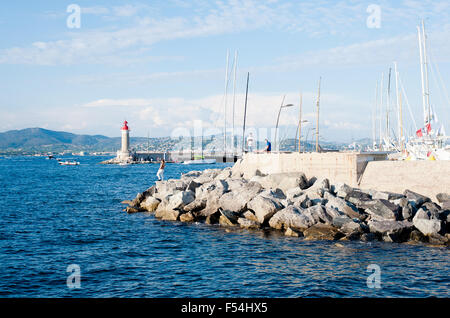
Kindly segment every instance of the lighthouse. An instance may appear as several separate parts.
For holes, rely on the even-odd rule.
[[[124,121],[123,127],[121,129],[121,148],[122,149],[117,152],[117,160],[121,162],[125,161],[129,161],[133,159],[130,153],[129,146],[129,131],[128,122]]]
[[[129,153],[129,130],[128,123],[125,119],[124,124],[121,130],[122,134],[121,151],[123,153]]]

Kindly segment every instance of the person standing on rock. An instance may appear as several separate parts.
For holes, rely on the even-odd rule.
[[[157,171],[157,176],[159,181],[163,181],[164,179],[165,160],[163,159],[162,159],[158,172]]]

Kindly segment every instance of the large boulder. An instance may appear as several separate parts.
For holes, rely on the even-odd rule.
[[[431,235],[436,234],[441,231],[441,221],[429,212],[421,208],[417,212],[413,219],[413,223],[416,228],[422,233],[425,235]]]
[[[187,188],[187,184],[186,180],[168,180],[166,181],[156,181],[155,188],[156,186],[156,193],[153,195],[157,198],[161,200],[165,197],[175,194],[177,192],[183,191]]]
[[[324,207],[320,205],[315,205],[303,210],[302,214],[308,218],[312,224],[323,223],[327,224],[331,224],[334,216],[337,216],[335,215],[330,215]],[[334,213],[335,210],[331,211],[331,208],[329,211],[333,213]]]
[[[430,198],[407,189],[408,190],[405,190],[403,194],[409,201],[413,201],[418,209],[423,203],[431,201]]]
[[[320,178],[312,177],[308,182],[309,188],[319,188],[321,189],[330,191],[330,184],[329,179],[325,178]]]
[[[288,202],[291,202],[294,207],[305,209],[310,207],[313,206],[313,202],[310,199],[308,195],[307,193],[303,194],[298,197],[292,199],[292,201],[288,200]]]
[[[339,197],[335,197],[330,193],[326,192],[323,197],[328,201],[325,205],[326,207],[335,209],[336,210],[350,217],[351,218],[360,218],[364,217],[362,215],[356,207],[351,203],[346,202],[345,200]]]
[[[215,180],[225,180],[231,177],[232,172],[231,167],[228,167],[224,169],[215,177]]]
[[[258,222],[250,220],[246,218],[238,218],[237,222],[240,226],[241,228],[250,229],[258,229],[260,228],[260,224]]]
[[[339,230],[332,226],[327,224],[316,224],[307,229],[303,232],[303,234],[306,240],[337,240],[344,236],[343,234],[339,232]]]
[[[394,221],[398,219],[398,216],[399,206],[394,204],[389,201],[381,199],[378,199],[374,200],[370,207],[365,210],[368,214],[370,214],[373,219],[384,220],[392,220]]]
[[[353,204],[359,209],[365,209],[369,207],[373,204],[373,201],[371,195],[367,193],[360,190],[355,190],[349,193],[345,199],[347,201]]]
[[[407,221],[383,220],[369,220],[368,225],[371,233],[379,234],[385,241],[399,242],[403,242],[409,239],[410,233],[413,228],[413,224],[411,222]]]
[[[196,200],[206,201],[206,206],[198,213],[202,216],[207,217],[212,214],[216,213],[220,207],[219,200],[222,196],[222,195],[228,191],[228,183],[223,180],[214,180],[216,181],[209,182],[203,185],[196,189]]]
[[[182,222],[193,222],[195,221],[195,217],[192,212],[188,212],[183,214],[182,213],[179,217],[179,220]]]
[[[157,208],[161,201],[161,200],[151,196],[150,196],[140,203],[140,207],[143,209],[144,209],[149,212],[154,212]]]
[[[285,195],[287,200],[293,201],[297,198],[304,194],[304,191],[299,187],[295,188],[293,188],[288,190]]]
[[[436,195],[436,197],[439,203],[441,203],[445,202],[450,201],[450,195],[446,193],[440,193]]]
[[[184,206],[183,210],[186,212],[196,212],[201,210],[205,208],[207,203],[206,199],[195,199],[195,200],[188,204]]]
[[[251,182],[244,184],[244,186],[237,191],[229,192],[223,195],[219,200],[219,206],[224,210],[228,210],[236,212],[242,212],[246,210],[248,202],[252,200],[262,189],[260,183]]]
[[[354,191],[354,188],[344,183],[337,183],[334,188],[335,188],[336,195],[341,198],[344,199],[352,192]]]
[[[281,229],[285,229],[289,228],[296,229],[302,231],[314,224],[311,220],[302,213],[302,210],[293,206],[289,206],[279,211],[273,215],[269,222],[270,227],[281,230]]]
[[[372,199],[376,199],[393,200],[397,200],[403,198],[404,198],[404,196],[403,194],[393,193],[394,192],[376,191],[372,190]]]
[[[257,222],[258,222],[258,220],[256,216],[253,212],[249,211],[246,211],[241,215],[245,218],[252,221]]]
[[[256,217],[259,223],[263,224],[269,220],[275,213],[284,207],[278,202],[272,199],[265,197],[261,195],[258,195],[248,202],[247,207],[250,210],[254,211]]]
[[[194,193],[191,191],[181,191],[169,197],[169,202],[166,208],[171,210],[182,209],[187,205],[194,201],[195,199]]]

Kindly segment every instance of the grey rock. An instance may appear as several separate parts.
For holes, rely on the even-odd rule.
[[[310,219],[303,214],[301,210],[293,206],[289,206],[284,209],[279,211],[273,215],[269,222],[270,227],[277,229],[286,229],[289,227],[296,230],[303,230],[309,227],[313,224]]]
[[[182,209],[186,212],[196,212],[201,210],[205,208],[207,203],[206,199],[197,199],[183,207],[185,208]]]
[[[318,178],[314,177],[310,179],[308,183],[309,187],[319,188],[322,189],[330,191],[330,183],[328,179],[326,178]]]
[[[449,243],[447,237],[439,234],[438,233],[434,233],[429,235],[428,236],[428,243],[435,245],[445,245]]]
[[[370,232],[380,234],[383,238],[384,241],[395,242],[403,242],[408,240],[410,233],[413,228],[413,224],[408,221],[403,221],[381,220],[369,220],[368,225]]]
[[[429,235],[436,234],[441,231],[441,221],[437,219],[432,218],[428,219],[424,218],[417,218],[419,211],[413,219],[413,223],[416,228],[425,235]]]
[[[286,198],[289,200],[294,201],[294,199],[299,197],[304,193],[302,189],[299,187],[295,188],[293,188],[288,190],[286,193]]]
[[[307,194],[305,193],[298,197],[292,199],[292,205],[298,208],[302,208],[305,209],[312,206],[313,205]]]
[[[180,215],[181,214],[179,210],[166,210],[162,216],[162,220],[166,220],[173,221],[179,220],[178,219]]]
[[[380,199],[375,199],[369,208],[365,210],[366,212],[370,214],[372,218],[376,219],[385,220],[397,220],[398,216],[398,214],[399,206],[396,205],[386,200]]]
[[[195,221],[195,217],[194,217],[193,213],[189,212],[182,214],[179,216],[180,221],[183,222],[193,222]]]
[[[413,201],[416,205],[418,209],[423,203],[431,201],[430,198],[427,197],[417,193],[410,190],[405,190],[403,194],[409,201]]]
[[[292,229],[289,226],[289,229],[288,227],[284,233],[285,236],[294,237],[299,237],[303,236],[303,233]]]
[[[396,200],[404,198],[404,196],[405,195],[396,193],[379,191],[374,191],[372,194],[372,199],[377,199],[392,200]]]
[[[257,222],[258,222],[258,220],[256,216],[253,212],[249,211],[246,211],[241,215],[245,218],[252,221]]]
[[[337,240],[343,237],[344,235],[338,231],[338,229],[330,225],[324,224],[316,224],[302,232],[306,240]]]
[[[250,220],[246,218],[238,218],[237,222],[240,226],[241,228],[250,229],[258,229],[260,228],[260,224],[257,222]]]
[[[145,199],[145,200],[141,202],[140,207],[149,212],[153,212],[156,211],[157,208],[161,201],[161,200],[158,199],[151,196],[150,196]]]
[[[248,202],[247,208],[254,211],[256,217],[259,223],[263,224],[270,219],[273,215],[284,207],[276,201],[268,198],[261,195],[258,195]]]
[[[354,188],[344,183],[339,183],[335,185],[335,187],[336,195],[341,198],[344,199],[352,192],[353,192]]]
[[[446,193],[440,193],[436,195],[436,199],[437,197],[438,202],[442,203],[448,201],[450,201],[450,195]]]
[[[184,191],[176,193],[172,196],[170,196],[169,202],[167,206],[167,209],[172,210],[178,209],[182,209],[187,205],[194,201],[195,199],[194,193],[191,191]]]
[[[364,242],[370,242],[378,240],[378,236],[374,233],[365,233],[361,235],[360,240]]]
[[[228,210],[236,212],[243,212],[247,209],[247,205],[249,201],[250,201],[262,190],[261,186],[257,183],[253,182],[249,182],[242,187],[239,191],[229,192],[223,195],[219,200],[219,206],[224,210]]]
[[[419,242],[428,242],[428,240],[426,236],[422,234],[423,233],[418,230],[415,229],[411,231],[409,239],[410,241]]]
[[[327,200],[326,207],[335,209],[340,212],[350,217],[351,218],[362,218],[361,214],[355,206],[351,203],[346,202],[346,201],[339,197],[335,197],[330,193],[325,193],[323,197]]]
[[[355,191],[350,192],[345,199],[347,201],[353,204],[358,208],[363,209],[365,209],[369,207],[373,204],[373,200],[369,194],[358,190],[353,190]]]

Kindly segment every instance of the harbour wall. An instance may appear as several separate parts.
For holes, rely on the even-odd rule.
[[[250,174],[257,169],[266,174],[296,172],[303,172],[308,177],[328,178],[332,183],[343,182],[351,186],[355,187],[400,193],[407,189],[426,195],[436,201],[435,195],[442,192],[450,193],[450,161],[387,161],[387,154],[382,152],[362,153],[329,152],[331,153],[248,153],[243,156],[243,160],[237,163],[239,171]]]

